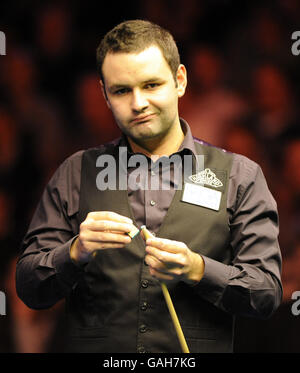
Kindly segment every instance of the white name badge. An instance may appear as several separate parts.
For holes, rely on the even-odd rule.
[[[215,190],[199,185],[189,183],[185,183],[184,186],[182,201],[201,206],[218,211],[220,207],[222,192],[217,190]]]

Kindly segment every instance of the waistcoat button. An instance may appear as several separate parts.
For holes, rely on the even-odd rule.
[[[143,288],[147,288],[148,286],[148,280],[143,280],[141,281],[141,285]]]
[[[140,353],[145,353],[146,351],[144,347],[142,346],[140,346],[137,348],[137,352]]]
[[[148,307],[148,303],[146,302],[144,302],[142,303],[140,309],[141,307],[141,310],[145,311]]]
[[[147,326],[143,324],[143,326],[142,324],[139,328],[140,333],[145,333],[147,330]]]

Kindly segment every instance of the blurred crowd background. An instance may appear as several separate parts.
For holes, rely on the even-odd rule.
[[[182,60],[188,71],[188,87],[186,95],[180,100],[180,116],[188,121],[195,136],[213,144],[247,156],[261,165],[270,189],[278,204],[280,220],[280,243],[282,252],[284,297],[282,305],[270,320],[263,321],[239,318],[237,322],[235,352],[300,352],[300,318],[291,313],[292,292],[300,290],[300,117],[299,109],[300,89],[300,56],[294,56],[291,51],[293,31],[300,30],[300,2],[296,0],[253,1],[217,0],[139,0],[108,4],[101,2],[71,0],[49,1],[11,1],[0,2],[0,30],[6,34],[6,56],[0,56],[0,290],[5,291],[7,302],[7,314],[0,317],[0,352],[64,352],[64,334],[63,301],[49,310],[30,310],[16,296],[14,280],[16,259],[20,252],[20,244],[44,187],[54,171],[64,159],[76,151],[108,141],[119,135],[119,131],[102,97],[96,71],[95,50],[104,34],[119,22],[128,19],[142,18],[156,22],[171,31],[178,45]]]

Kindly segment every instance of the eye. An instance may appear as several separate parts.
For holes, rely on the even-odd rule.
[[[114,95],[123,95],[129,92],[129,89],[127,88],[120,88],[113,92]]]
[[[145,85],[145,89],[153,89],[159,86],[159,83],[149,83]]]

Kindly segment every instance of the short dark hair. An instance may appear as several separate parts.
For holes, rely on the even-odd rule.
[[[170,32],[160,26],[149,21],[141,20],[130,20],[121,23],[108,32],[101,41],[96,52],[97,68],[101,79],[104,83],[102,67],[105,57],[108,53],[116,53],[120,52],[129,53],[138,53],[153,45],[159,47],[172,72],[175,82],[178,68],[180,64],[180,58],[177,46]]]

